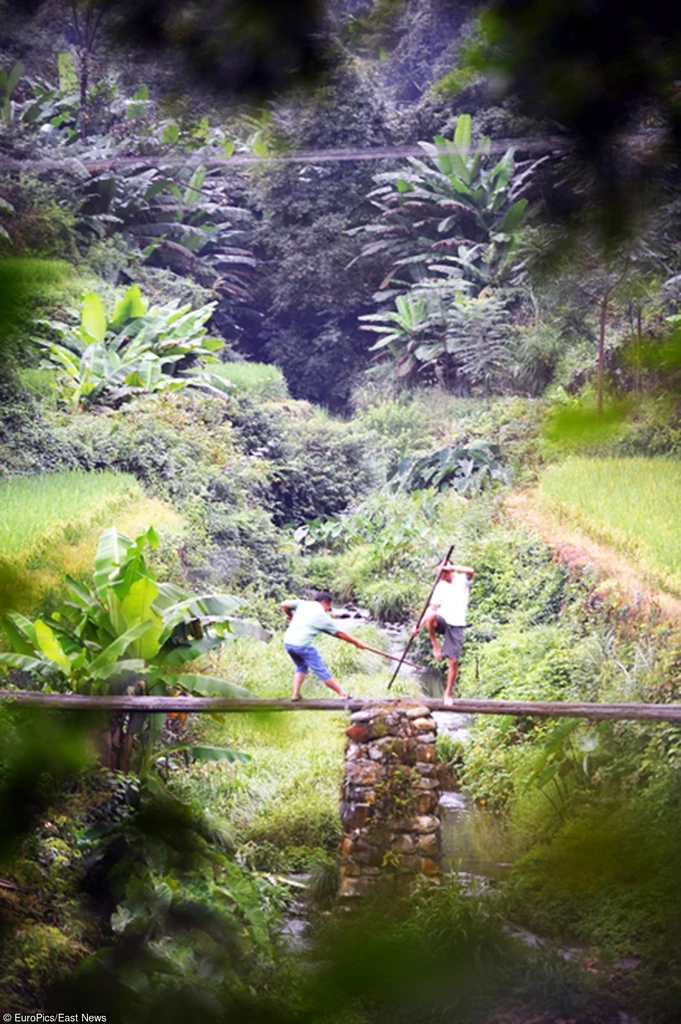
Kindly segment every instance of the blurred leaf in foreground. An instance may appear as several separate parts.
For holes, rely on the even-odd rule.
[[[544,436],[551,443],[564,449],[576,449],[594,446],[614,439],[622,429],[631,411],[632,403],[626,400],[613,400],[600,411],[595,402],[587,398],[582,400],[575,400],[565,404],[555,405],[550,411],[544,426]]]

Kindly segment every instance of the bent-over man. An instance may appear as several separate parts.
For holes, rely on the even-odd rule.
[[[474,568],[445,562],[438,566],[440,577],[421,625],[426,627],[431,640],[433,656],[439,660],[444,656],[448,663],[446,685],[443,699],[446,706],[453,703],[452,692],[457,676],[469,598],[470,584],[474,574]],[[444,641],[441,647],[438,640],[438,634],[444,634]]]
[[[325,685],[337,693],[339,697],[347,699],[351,696],[341,688],[326,666],[319,652],[312,642],[318,633],[323,632],[328,633],[361,649],[366,648],[362,642],[339,629],[329,613],[331,606],[331,595],[325,591],[320,591],[314,601],[298,600],[289,600],[282,603],[281,607],[290,622],[283,639],[285,648],[295,665],[296,669],[294,674],[292,700],[300,700],[300,693],[303,682],[310,668]]]

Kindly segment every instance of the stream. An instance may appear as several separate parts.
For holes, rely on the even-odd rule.
[[[503,885],[512,867],[511,840],[504,822],[493,812],[476,805],[468,795],[456,790],[444,790],[441,795],[439,806],[441,822],[442,852],[442,869],[447,874],[456,874],[466,886]],[[301,898],[295,900],[285,915],[284,937],[290,950],[301,952],[309,948],[310,942],[307,936],[307,906],[301,891]],[[475,715],[452,712],[433,711],[438,733],[465,745],[469,740]],[[424,695],[435,696],[442,692],[443,678],[438,671],[418,671],[405,665],[400,671],[417,680]],[[391,654],[402,654],[408,635],[406,629],[398,625],[378,626],[386,640],[386,648]],[[523,928],[509,927],[509,932],[529,946],[545,946],[546,940]],[[368,612],[350,607],[337,617],[373,622]],[[566,960],[579,961],[586,950],[566,946],[556,951]],[[641,1024],[638,1019],[619,1009],[616,1019],[618,1024]],[[639,965],[636,958],[622,958],[616,966],[626,971]],[[309,876],[299,875],[291,878],[290,882],[304,890]]]
[[[442,791],[440,802],[443,870],[448,873],[457,873],[464,881],[497,884],[505,880],[512,865],[508,832],[500,818],[493,812],[475,805],[471,798],[456,790]],[[433,712],[439,736],[448,736],[459,743],[467,743],[470,737],[470,728],[476,716],[451,712]],[[418,671],[403,665],[401,673],[416,680],[425,696],[438,696],[442,693],[443,681],[441,673],[433,670]],[[389,653],[402,655],[409,633],[402,625],[378,626],[386,640]],[[366,613],[358,609],[357,617],[366,621]]]
[[[447,873],[456,872],[463,880],[499,883],[504,881],[512,865],[508,832],[497,815],[474,804],[470,797],[456,790],[442,791],[440,802],[443,868]],[[446,735],[464,744],[468,739],[473,716],[448,712],[434,712],[439,735]]]

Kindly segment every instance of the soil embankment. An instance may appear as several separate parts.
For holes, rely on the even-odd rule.
[[[555,550],[557,558],[566,565],[573,567],[592,565],[607,579],[614,581],[623,599],[635,610],[645,613],[656,611],[663,620],[681,626],[681,600],[652,583],[634,563],[618,552],[590,538],[587,534],[552,515],[535,500],[530,491],[519,491],[510,495],[504,502],[505,511],[516,521],[528,527],[539,535]]]

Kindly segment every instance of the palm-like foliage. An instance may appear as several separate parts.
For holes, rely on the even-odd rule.
[[[393,282],[397,274],[407,270],[413,282],[433,274],[453,274],[464,277],[477,291],[494,279],[513,245],[526,213],[528,202],[522,193],[539,161],[520,167],[516,165],[513,149],[509,149],[499,161],[492,163],[490,158],[491,142],[484,136],[474,150],[471,145],[472,125],[470,115],[462,114],[458,118],[453,141],[436,136],[433,143],[419,142],[427,159],[409,158],[408,165],[400,170],[377,174],[374,179],[378,186],[369,196],[380,213],[378,219],[355,230],[372,237],[363,248],[363,255],[386,253],[392,265],[383,285]]]
[[[424,455],[414,454],[402,460],[389,480],[389,486],[394,491],[430,488],[441,490],[451,487],[463,494],[475,493],[495,482],[510,484],[514,471],[502,462],[500,446],[481,441],[473,441],[467,446],[447,446]]]
[[[90,693],[118,692],[133,684],[142,682],[147,693],[164,694],[176,688],[197,695],[245,696],[246,691],[223,680],[187,673],[172,674],[177,668],[222,644],[225,639],[248,635],[268,641],[269,635],[256,624],[233,617],[243,601],[228,594],[190,594],[173,584],[157,582],[144,557],[145,545],[157,546],[157,537],[152,528],[132,541],[112,527],[101,535],[94,564],[93,583],[90,587],[66,577],[68,598],[47,620],[37,619],[33,622],[15,612],[9,612],[1,622],[14,653],[0,653],[0,663],[30,674],[43,689]]]
[[[474,297],[458,294],[454,301],[439,303],[433,316],[435,328],[415,351],[414,356],[420,364],[437,367],[448,385],[455,383],[460,388],[493,391],[510,367],[511,355],[508,343],[512,328],[506,298],[497,291],[485,291]]]
[[[395,372],[399,377],[407,378],[423,370],[432,370],[441,381],[449,386],[455,383],[460,387],[490,389],[511,363],[507,341],[510,328],[505,299],[488,291],[475,297],[466,296],[462,281],[454,279],[450,282],[426,281],[406,294],[395,296],[395,309],[362,316],[362,329],[377,333],[381,337],[369,350],[377,353],[376,359],[389,355],[395,360]]]
[[[178,691],[200,696],[247,697],[251,693],[222,679],[176,670],[231,638],[248,635],[268,642],[270,636],[256,623],[233,617],[243,601],[229,594],[190,594],[174,584],[157,582],[144,557],[145,545],[157,546],[158,540],[152,528],[132,541],[111,527],[100,536],[91,587],[66,577],[67,598],[48,619],[30,620],[15,612],[7,613],[1,623],[13,652],[0,652],[0,664],[27,674],[43,690],[95,694],[128,692],[166,695]],[[150,754],[153,739],[159,735],[166,715],[135,713],[114,717],[106,736],[105,757],[110,767],[128,769],[134,734],[142,738],[142,756]],[[230,749],[183,744],[172,749],[183,749],[200,760],[241,759],[245,756]]]
[[[12,121],[13,109],[13,105],[12,96],[24,72],[24,65],[22,61],[18,61],[8,70],[0,70],[0,118],[5,125],[9,125]]]
[[[394,356],[397,375],[405,378],[427,367],[447,386],[453,373],[460,385],[489,387],[509,361],[505,347],[510,322],[505,302],[495,297],[490,289],[497,287],[526,217],[528,201],[522,194],[539,161],[518,168],[511,148],[496,163],[490,160],[491,141],[483,137],[474,151],[471,143],[472,127],[470,115],[459,115],[453,140],[436,137],[433,144],[420,142],[428,160],[412,158],[403,170],[376,175],[377,188],[370,195],[381,214],[378,220],[356,230],[372,235],[362,254],[386,253],[392,264],[382,286],[397,285],[379,297],[395,299],[395,309],[361,317],[363,328],[381,334],[371,351]],[[397,280],[396,276],[406,270],[411,282]]]
[[[432,310],[425,296],[418,296],[410,293],[406,295],[398,295],[395,300],[395,309],[373,314],[364,315],[359,318],[363,323],[361,329],[380,334],[379,340],[371,347],[370,351],[377,351],[381,355],[390,354],[395,360],[396,373],[401,377],[407,377],[419,368],[419,360],[415,352],[422,346],[426,334],[432,327]]]
[[[229,298],[243,302],[249,298],[255,259],[247,244],[249,228],[254,224],[251,212],[232,203],[224,173],[219,169],[208,171],[201,165],[193,171],[164,171],[140,161],[137,165],[114,171],[106,169],[91,178],[81,215],[81,225],[100,235],[112,231],[122,232],[133,248],[141,250],[142,258],[192,276]]]
[[[92,292],[85,295],[78,324],[49,321],[47,327],[59,337],[59,342],[36,339],[52,361],[65,371],[63,382],[73,405],[115,404],[135,395],[163,390],[177,390],[191,384],[223,390],[225,386],[200,376],[178,376],[179,367],[184,370],[188,364],[202,366],[223,343],[207,335],[206,323],[214,311],[215,303],[210,303],[196,310],[174,304],[149,309],[137,286],[133,285],[127,291],[109,319],[99,294]]]

